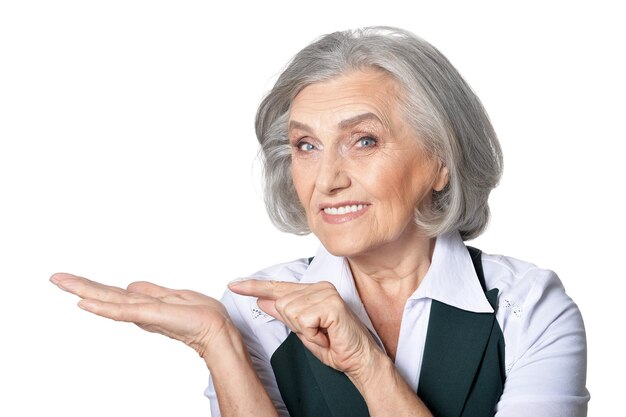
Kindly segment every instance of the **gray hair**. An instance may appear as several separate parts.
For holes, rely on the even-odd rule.
[[[287,127],[291,103],[299,92],[308,85],[328,80],[350,71],[372,68],[381,69],[391,75],[405,91],[400,100],[407,121],[417,133],[421,144],[430,155],[440,160],[449,170],[449,182],[442,191],[433,191],[432,201],[429,207],[415,207],[415,223],[430,237],[453,231],[459,231],[464,240],[475,238],[483,232],[489,220],[488,195],[498,183],[502,172],[502,153],[497,137],[482,103],[450,62],[434,47],[406,30],[390,27],[370,27],[333,33],[321,37],[295,55],[258,108],[255,124],[257,137],[260,144],[264,163],[265,201],[270,218],[280,230],[297,234],[308,234],[309,230],[304,209],[298,199],[291,176],[291,150],[288,142]]]

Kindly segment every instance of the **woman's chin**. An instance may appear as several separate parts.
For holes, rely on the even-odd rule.
[[[335,256],[348,257],[357,256],[366,252],[370,249],[370,245],[369,245],[361,239],[355,239],[355,237],[349,235],[343,234],[344,235],[325,236],[319,239],[328,252]]]

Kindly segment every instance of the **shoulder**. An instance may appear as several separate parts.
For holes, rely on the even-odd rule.
[[[560,281],[554,272],[548,269],[541,268],[532,263],[508,256],[482,253],[482,262],[487,286],[491,288],[498,288],[501,292],[505,292],[515,290],[520,291],[535,284],[540,284],[552,281],[560,283]]]
[[[562,283],[555,271],[538,267],[534,264],[511,257],[500,255],[483,254],[482,261],[487,289],[498,288],[499,292],[499,314],[506,313],[520,319],[530,319],[529,315],[539,316],[545,320],[553,320],[567,312],[579,321],[578,325],[583,325],[576,305],[572,299],[568,296]]]
[[[482,261],[487,289],[498,288],[498,303],[496,316],[505,336],[507,344],[507,368],[511,368],[519,358],[530,353],[539,346],[568,343],[578,345],[581,355],[586,355],[584,323],[578,307],[567,293],[558,275],[553,270],[541,268],[534,264],[508,256],[487,254],[483,254]]]

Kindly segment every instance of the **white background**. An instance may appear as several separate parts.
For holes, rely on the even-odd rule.
[[[518,257],[556,271],[583,313],[588,331],[590,416],[615,415],[620,408],[624,374],[623,347],[617,341],[624,331],[624,151],[625,43],[624,14],[607,2],[515,2],[497,2],[341,1],[232,3],[228,6],[188,1],[3,1],[0,5],[0,280],[0,416],[48,414],[70,416],[209,415],[209,405],[203,394],[209,372],[193,351],[178,342],[88,314],[75,306],[77,299],[48,283],[48,276],[60,270],[123,286],[134,280],[150,280],[173,288],[192,288],[219,298],[228,281],[272,264],[314,254],[317,244],[313,237],[300,238],[275,231],[266,216],[260,193],[253,122],[256,106],[288,59],[317,36],[332,31],[375,24],[403,26],[436,45],[468,80],[488,109],[505,151],[505,175],[491,198],[493,217],[489,230],[473,244],[488,252]]]

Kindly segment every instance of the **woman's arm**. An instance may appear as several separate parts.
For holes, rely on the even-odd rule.
[[[224,306],[215,299],[196,292],[185,290],[181,291],[169,289],[145,282],[132,283],[127,289],[108,286],[80,277],[68,274],[54,274],[50,280],[60,288],[81,297],[80,307],[95,314],[118,321],[133,322],[143,329],[152,332],[159,333],[180,341],[195,349],[204,360],[211,373],[223,417],[249,416],[278,417],[278,414],[253,367],[247,348],[240,333],[232,322]]]
[[[214,343],[205,355],[204,359],[211,374],[220,409],[221,417],[249,416],[278,417],[277,412],[252,365],[248,351],[239,331],[233,325],[229,324],[224,337],[219,338],[219,342]]]
[[[379,349],[372,351],[371,357],[366,363],[361,372],[347,375],[362,395],[368,407],[371,417],[392,417],[396,416],[409,417],[433,417],[425,405],[397,371],[391,359]]]

